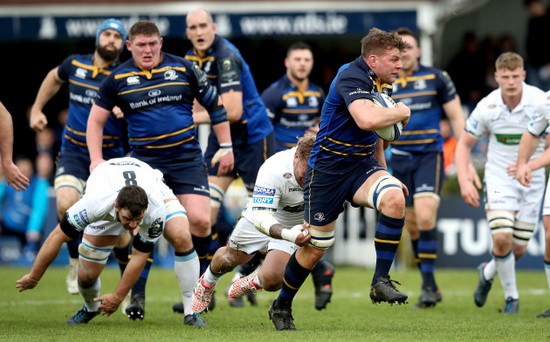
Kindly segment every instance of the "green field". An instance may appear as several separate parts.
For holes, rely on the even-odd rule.
[[[99,316],[84,326],[66,326],[65,321],[82,306],[81,296],[70,296],[66,291],[64,281],[66,270],[62,268],[51,268],[36,289],[19,294],[15,288],[15,283],[28,269],[0,267],[0,340],[7,341],[258,341],[447,341],[540,341],[550,339],[550,319],[535,318],[537,314],[550,308],[550,295],[543,270],[532,272],[522,271],[518,273],[518,284],[520,291],[520,313],[514,316],[506,316],[499,313],[504,301],[500,283],[496,280],[486,305],[482,308],[474,306],[472,294],[477,282],[476,270],[438,270],[438,283],[443,292],[443,302],[433,309],[412,310],[419,294],[420,277],[417,270],[395,271],[391,277],[404,283],[401,289],[411,297],[409,306],[372,305],[367,295],[373,270],[349,267],[337,267],[333,286],[335,291],[327,310],[319,311],[314,310],[312,282],[308,280],[295,299],[293,313],[298,332],[277,332],[268,318],[267,310],[276,293],[261,292],[258,296],[259,305],[255,307],[231,308],[221,294],[232,276],[226,275],[218,286],[217,305],[214,311],[201,315],[210,326],[203,329],[183,326],[183,316],[172,312],[172,304],[179,299],[178,286],[173,271],[157,268],[152,269],[147,289],[145,321],[133,322],[118,311],[110,317]],[[111,292],[120,278],[117,269],[108,267],[102,275],[103,293]]]

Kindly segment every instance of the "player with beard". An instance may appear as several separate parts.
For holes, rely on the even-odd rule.
[[[56,192],[57,215],[59,220],[63,218],[68,208],[78,201],[83,193],[86,182],[90,174],[89,170],[90,160],[85,135],[88,116],[101,82],[119,65],[119,58],[127,34],[122,22],[111,18],[102,22],[96,33],[96,48],[94,53],[82,55],[72,55],[67,58],[58,66],[52,69],[43,80],[31,110],[30,127],[39,133],[48,125],[48,121],[43,111],[44,106],[54,95],[58,93],[64,83],[69,82],[69,90],[70,94],[68,118],[63,134],[61,150],[57,160],[57,168],[54,185]],[[103,152],[107,159],[124,156],[124,152],[122,140],[122,123],[115,115],[111,115],[105,127],[103,139]],[[78,249],[79,239],[75,239],[68,244],[70,257],[69,273],[67,277],[67,288],[70,294],[79,294],[77,279],[79,254]],[[122,263],[127,263],[128,257],[127,249],[114,250],[118,260],[122,257]],[[120,110],[116,108],[113,113],[120,115]]]

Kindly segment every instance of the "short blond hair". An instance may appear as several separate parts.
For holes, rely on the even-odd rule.
[[[524,69],[524,61],[522,57],[518,54],[513,52],[505,52],[498,57],[496,61],[495,66],[497,71],[502,69],[515,70],[519,68]]]
[[[307,134],[306,134],[298,140],[296,153],[297,153],[299,159],[302,160],[308,160],[314,143],[316,138],[316,135],[309,133]]]

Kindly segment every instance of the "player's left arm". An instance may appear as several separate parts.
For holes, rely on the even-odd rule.
[[[451,124],[453,132],[457,140],[461,137],[460,136],[464,130],[465,120],[460,99],[457,94],[453,99],[447,102],[442,105],[444,112]]]
[[[244,111],[242,103],[243,95],[242,91],[237,91],[232,89],[227,92],[221,94],[221,99],[222,97],[223,104],[226,109],[228,118],[230,122],[236,122],[240,120]]]

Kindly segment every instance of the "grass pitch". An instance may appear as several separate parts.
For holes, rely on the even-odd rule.
[[[373,271],[354,267],[337,267],[333,284],[334,294],[327,310],[316,311],[313,304],[314,297],[312,282],[308,279],[294,301],[293,313],[298,332],[277,332],[268,318],[268,307],[278,294],[264,291],[258,294],[258,306],[252,307],[245,301],[245,308],[231,308],[222,294],[233,275],[225,275],[217,288],[215,310],[201,316],[210,327],[198,328],[183,326],[183,315],[172,312],[172,304],[180,299],[176,278],[171,270],[152,268],[146,294],[146,313],[144,321],[131,321],[118,311],[109,317],[98,316],[85,326],[66,326],[65,322],[83,305],[82,297],[68,295],[65,286],[66,269],[50,268],[35,289],[18,294],[14,282],[29,271],[24,268],[2,267],[0,271],[0,340],[7,341],[248,341],[489,341],[540,341],[550,339],[550,320],[535,317],[550,307],[550,297],[544,271],[520,271],[517,278],[520,295],[519,315],[509,316],[500,314],[505,299],[498,278],[494,283],[488,300],[483,308],[476,307],[473,301],[473,292],[477,284],[477,270],[437,270],[438,283],[443,292],[443,301],[434,308],[419,310],[412,309],[419,296],[420,276],[417,270],[395,271],[390,276],[404,284],[400,289],[409,295],[409,305],[393,306],[386,304],[373,305],[367,297]],[[112,292],[120,279],[117,268],[107,268],[102,275],[102,293]]]

